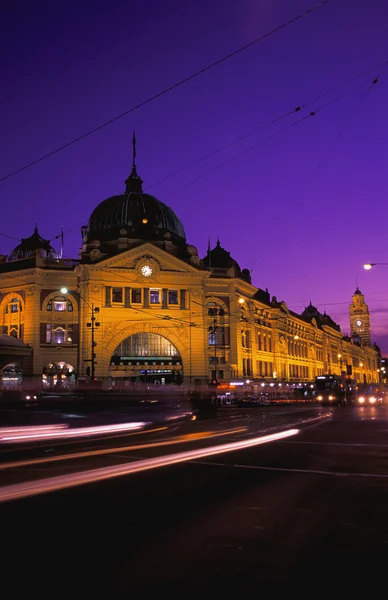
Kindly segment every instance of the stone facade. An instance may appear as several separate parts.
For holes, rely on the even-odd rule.
[[[317,375],[349,373],[359,381],[376,381],[380,358],[378,349],[370,344],[369,313],[361,293],[357,289],[350,307],[351,332],[359,334],[359,339],[344,337],[339,327],[326,313],[321,314],[311,303],[301,315],[289,310],[287,305],[252,285],[249,270],[241,268],[219,242],[201,260],[195,247],[186,243],[183,227],[176,215],[162,203],[142,192],[142,183],[134,165],[124,194],[107,199],[94,212],[88,226],[83,228],[83,246],[78,260],[64,260],[40,237],[36,228],[33,236],[23,241],[12,255],[0,263],[0,333],[15,336],[33,349],[29,375],[37,379],[54,375],[65,378],[70,374],[83,378],[91,375],[113,382],[124,381],[171,382],[196,387],[215,380],[227,383],[239,379],[295,382],[312,381]],[[362,318],[362,327],[356,325]]]

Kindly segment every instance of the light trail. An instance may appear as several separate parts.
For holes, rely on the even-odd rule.
[[[59,425],[12,428],[0,428],[0,443],[15,443],[54,439],[63,439],[79,437],[87,437],[106,433],[132,431],[143,429],[151,422],[131,422],[119,424],[96,426],[92,427],[70,428],[65,425]]]
[[[96,450],[86,451],[75,453],[42,458],[43,459],[32,459],[20,461],[16,461],[0,464],[0,470],[15,468],[62,461],[101,455],[139,450],[165,446],[196,441],[205,438],[213,438],[247,431],[247,428],[237,428],[230,430],[225,430],[219,433],[205,432],[189,434],[161,442],[154,442],[150,443]],[[151,432],[160,431],[168,428],[160,428],[149,431]]]
[[[291,437],[299,433],[300,429],[289,429],[284,431],[240,441],[189,451],[182,452],[156,458],[146,459],[137,462],[91,470],[43,479],[36,481],[14,484],[0,488],[0,502],[2,502],[29,497],[40,494],[100,481],[162,467],[194,460],[200,458],[248,448]]]

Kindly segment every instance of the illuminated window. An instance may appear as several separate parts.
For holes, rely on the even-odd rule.
[[[159,304],[160,302],[160,290],[158,289],[150,289],[150,303],[153,304]]]
[[[63,296],[59,296],[52,298],[48,303],[46,309],[47,311],[64,312],[66,311],[71,312],[73,311],[73,306],[70,300],[67,298]]]
[[[22,310],[22,306],[20,300],[17,298],[12,298],[10,302],[5,306],[5,313],[14,313],[18,312]]]
[[[176,290],[169,290],[168,293],[168,303],[171,304],[178,304],[178,291]]]
[[[65,329],[61,328],[62,327],[57,327],[54,331],[54,343],[57,344],[63,344],[65,341]]]
[[[47,324],[46,329],[45,342],[50,345],[51,343],[60,345],[65,344],[72,344],[72,333],[73,329],[71,325],[64,325],[55,327],[51,324]]]
[[[10,307],[10,312],[19,312],[21,309],[20,302],[18,298],[14,298],[11,300]]]

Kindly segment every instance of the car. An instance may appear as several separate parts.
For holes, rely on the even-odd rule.
[[[383,393],[378,392],[376,393],[366,393],[356,394],[354,403],[359,406],[372,405],[370,406],[383,405],[385,402],[385,398]]]
[[[386,394],[385,390],[382,385],[376,384],[363,384],[357,386],[353,400],[353,404],[360,406],[371,406],[382,405],[386,403]]]
[[[10,389],[6,390],[2,390],[0,398],[0,402],[32,402],[38,400],[39,393],[35,390]]]

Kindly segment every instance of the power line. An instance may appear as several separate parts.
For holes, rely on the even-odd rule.
[[[299,105],[266,123],[231,141],[208,154],[173,172],[159,181],[153,183],[145,188],[145,191],[178,174],[199,163],[242,140],[290,116],[299,112],[308,106],[322,99],[347,86],[353,82],[369,74],[377,69],[388,65],[388,61],[385,61],[355,76],[354,76],[337,86],[328,90],[312,99]],[[299,120],[281,130],[241,153],[232,157],[218,166],[179,188],[169,193],[168,196],[180,190],[224,165],[238,157],[242,154],[271,139],[299,122]],[[315,113],[326,108],[350,94],[364,87],[365,83],[360,86],[351,90],[334,100],[330,103],[318,109]],[[69,233],[84,223],[82,222],[63,232],[65,234]],[[51,241],[61,238],[62,232],[49,240]],[[313,115],[309,115],[303,118],[307,118]]]
[[[146,187],[145,190],[148,190],[198,164],[239,142],[264,129],[302,110],[308,106],[345,87],[355,81],[369,74],[377,69],[388,65],[388,61],[383,62],[357,75],[350,78],[346,81],[302,104],[301,104],[268,122],[251,130],[247,133],[236,138],[213,151],[193,161],[187,165],[175,171]]]
[[[18,238],[16,238],[12,236],[10,236],[6,234],[0,233],[0,236],[5,237],[19,242],[22,241]]]
[[[348,123],[350,122],[360,107],[371,91],[373,87],[379,80],[379,76],[375,77],[365,93],[358,103],[355,108],[349,116]],[[335,145],[338,141],[342,134],[345,128],[345,125],[338,133],[334,139],[331,145],[327,150],[326,155],[330,153]],[[317,168],[321,167],[323,160],[318,164]]]
[[[174,90],[237,55],[270,37],[281,30],[291,25],[329,3],[332,0],[322,0],[322,1],[263,35],[255,39],[241,47],[185,78],[168,87],[136,105],[83,134],[50,152],[45,154],[31,162],[0,178],[0,182],[4,181],[50,157],[104,128],[131,113]]]
[[[279,135],[312,117],[323,110],[331,106],[353,92],[367,85],[364,83],[356,89],[349,91],[323,106],[313,111],[290,124],[253,145],[245,149],[219,164],[186,183],[164,196],[167,198],[179,191],[191,185],[206,176],[214,172],[234,160],[256,148],[260,145],[271,140]]]
[[[358,110],[363,102],[367,97],[372,89],[379,80],[381,73],[376,76],[370,84],[367,90],[350,115],[349,120],[350,121]],[[326,153],[326,157],[334,146],[343,132],[343,128],[335,137],[332,143]],[[282,224],[286,222],[288,218],[288,216],[292,209],[289,207],[285,212],[283,220],[277,222],[277,228]],[[323,159],[321,159],[316,166],[316,170],[318,171],[322,165]],[[262,245],[261,248],[263,250],[269,246],[271,242],[269,240],[267,243]],[[383,68],[386,68],[388,64],[388,60],[387,62],[383,63]],[[306,184],[305,187],[306,189],[309,184]]]

